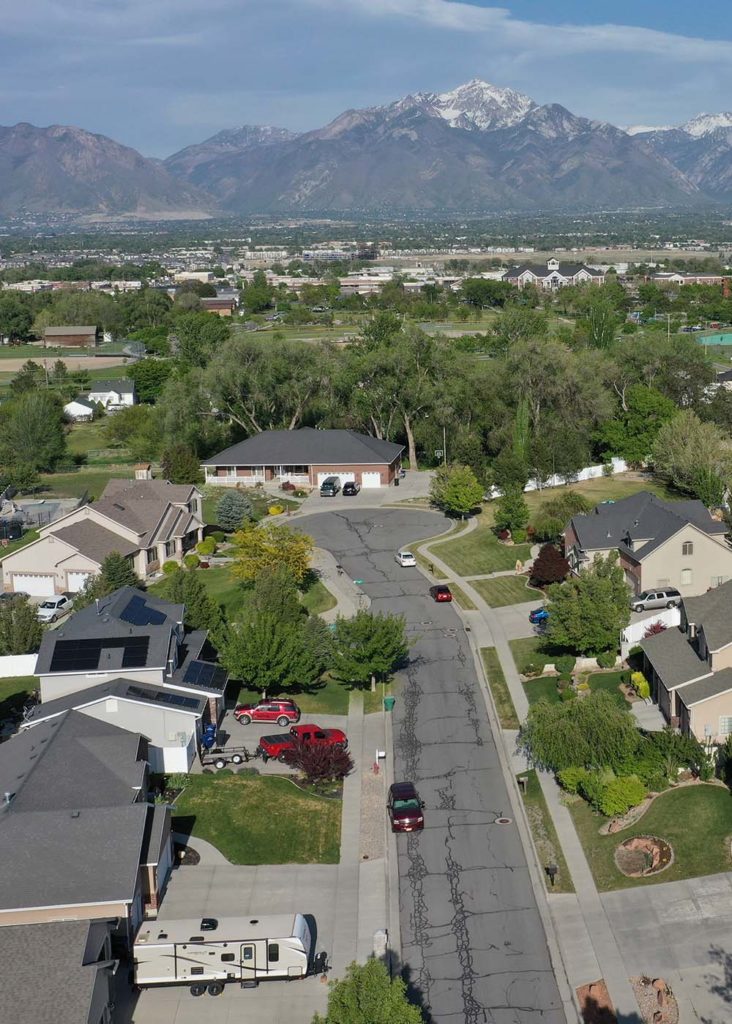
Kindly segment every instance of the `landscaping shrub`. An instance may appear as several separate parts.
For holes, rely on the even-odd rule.
[[[197,543],[196,549],[199,554],[203,556],[209,556],[214,554],[216,550],[216,542],[212,536],[209,536]]]
[[[615,778],[614,773],[610,770],[605,769],[600,771],[588,771],[584,778],[578,783],[578,791],[594,809],[598,809],[608,782]]]
[[[537,557],[533,562],[530,572],[531,583],[538,586],[545,586],[553,583],[562,582],[568,575],[570,571],[569,563],[554,544],[547,543],[542,546]]]
[[[306,490],[300,488],[294,491],[294,496],[298,498],[303,498],[307,497],[308,493]]]
[[[590,684],[585,680],[577,685],[577,690],[584,693],[591,689]]]
[[[273,504],[268,507],[268,514],[272,516],[281,515],[284,511],[284,506],[277,504]]]
[[[642,672],[632,672],[629,682],[640,698],[646,700],[650,698],[650,685]]]
[[[527,538],[527,531],[523,529],[517,529],[512,532],[512,538],[515,543],[525,543]]]
[[[281,486],[282,491],[287,493],[288,492],[293,492],[296,490],[296,486],[292,483],[286,480]]]
[[[226,535],[223,531],[219,530],[214,530],[208,535],[213,538],[217,545],[223,543],[226,539]]]
[[[198,567],[200,563],[199,557],[194,553],[189,553],[184,556],[183,561],[184,565],[189,569],[194,569]]]
[[[559,772],[557,777],[561,786],[569,793],[574,794],[578,793],[580,787],[588,775],[587,769],[577,766],[571,766]]]
[[[287,764],[300,770],[309,784],[330,781],[341,781],[353,770],[354,764],[349,752],[339,747],[324,745],[308,745],[297,739],[293,746],[287,753]]]
[[[609,669],[614,667],[617,659],[616,653],[613,651],[606,651],[599,654],[596,659],[597,663],[600,668]]]
[[[524,667],[524,675],[531,676],[536,674],[542,670],[535,663],[531,662],[527,662]]]
[[[576,660],[574,656],[570,655],[562,655],[554,659],[554,664],[557,671],[562,674],[568,674],[572,672],[575,666]]]
[[[164,563],[162,567],[162,572],[167,575],[169,575],[175,572],[180,568],[177,562],[172,560],[169,560]]]
[[[561,701],[569,701],[577,698],[577,694],[574,688],[570,686],[563,689],[560,689],[559,693]]]
[[[643,650],[641,646],[637,644],[630,648],[628,654],[628,658],[635,657],[643,654]]]
[[[631,808],[638,805],[646,796],[646,789],[638,776],[616,777],[604,787],[599,801],[598,808],[606,817],[612,817],[624,814]]]
[[[572,676],[568,673],[562,673],[558,678],[558,685],[561,687],[565,687],[572,684]]]
[[[732,736],[728,736],[723,745],[718,748],[717,759],[717,765],[719,774],[723,781],[729,785],[732,781]]]

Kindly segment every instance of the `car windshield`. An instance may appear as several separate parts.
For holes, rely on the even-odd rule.
[[[411,810],[420,810],[420,801],[415,798],[411,798],[409,799],[398,799],[394,801],[394,811]]]
[[[56,602],[50,601],[45,601],[41,603],[40,607],[43,608],[55,608],[56,606]]]

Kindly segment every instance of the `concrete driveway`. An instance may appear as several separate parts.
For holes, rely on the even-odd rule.
[[[544,603],[540,595],[538,598],[530,602],[495,608],[493,612],[503,628],[509,640],[529,637],[537,635],[536,627],[529,622],[529,614],[531,610],[540,606]]]
[[[436,514],[385,509],[359,511],[355,506],[349,513],[334,512],[309,517],[301,526],[321,546],[333,552],[352,578],[362,579],[374,611],[402,613],[414,644],[394,715],[395,776],[415,781],[426,804],[426,827],[424,833],[398,837],[401,930],[405,974],[413,993],[435,1022],[478,1024],[562,1024],[566,1021],[521,841],[515,823],[498,824],[499,817],[511,817],[509,796],[470,651],[459,617],[449,605],[436,605],[428,596],[428,583],[418,570],[399,568],[393,558],[396,549],[440,532],[447,522]]]
[[[338,865],[220,866],[208,867],[201,864],[194,867],[180,867],[174,870],[161,908],[160,921],[199,916],[253,916],[297,911],[313,915],[317,924],[317,949],[332,953],[335,931]],[[192,998],[186,985],[145,989],[135,1002],[121,1008],[121,1024],[231,1024],[245,1021],[249,1024],[308,1024],[315,1012],[323,1013],[327,1004],[327,988],[317,976],[291,982],[275,981],[262,983],[255,990],[243,990],[233,984],[226,986],[221,996]]]

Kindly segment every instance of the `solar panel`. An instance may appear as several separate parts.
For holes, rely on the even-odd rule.
[[[126,695],[152,703],[157,703],[184,708],[194,709],[198,707],[199,701],[195,698],[188,697],[168,691],[149,691],[137,686],[131,686],[127,688]]]
[[[129,600],[125,607],[120,613],[119,618],[133,625],[141,626],[154,625],[161,625],[165,623],[166,619],[166,615],[162,612],[149,606],[141,595],[134,595]]]
[[[144,667],[147,663],[149,636],[143,637],[99,638],[80,640],[58,640],[55,645],[49,670],[51,673],[68,671],[79,672],[84,671],[89,672],[99,669],[103,651],[122,648],[121,668]]]
[[[187,667],[183,677],[183,682],[192,685],[200,686],[209,689],[222,689],[226,681],[226,672],[217,665],[205,661],[192,660]]]

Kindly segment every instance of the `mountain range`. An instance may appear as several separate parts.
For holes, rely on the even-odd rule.
[[[712,201],[732,202],[732,113],[702,114],[676,127],[633,126],[625,129],[575,115],[559,104],[539,105],[523,93],[474,80],[447,93],[415,93],[384,106],[346,111],[322,128],[300,134],[270,126],[244,126],[216,134],[161,161],[148,159],[106,137],[67,127],[36,128],[26,124],[0,129],[0,213],[31,212],[155,216],[219,213],[448,214],[452,213],[677,206]]]

